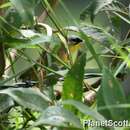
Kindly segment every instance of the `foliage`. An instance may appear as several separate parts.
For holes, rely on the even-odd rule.
[[[63,6],[64,10],[70,15],[70,13],[62,1],[54,0],[3,0],[0,4],[0,67],[0,130],[22,130],[26,129],[39,130],[67,130],[98,129],[97,127],[93,128],[86,125],[84,121],[92,120],[93,121],[104,121],[108,120],[117,121],[130,120],[129,90],[128,86],[125,82],[129,80],[129,69],[130,65],[129,56],[129,28],[126,27],[130,24],[129,15],[129,9],[120,0],[96,0],[88,1],[88,5],[81,13],[80,17],[82,21],[78,22],[71,26],[63,27],[58,18],[55,9],[58,6]],[[96,16],[105,13],[110,26],[107,29],[96,24]],[[98,128],[104,130],[108,129],[113,130],[120,129],[117,127],[110,127],[106,126]],[[91,24],[85,20],[90,17],[92,24]],[[124,127],[119,128],[122,130],[128,129]],[[126,94],[124,89],[128,90]],[[71,20],[75,21],[72,16]],[[77,43],[79,40],[81,43]]]

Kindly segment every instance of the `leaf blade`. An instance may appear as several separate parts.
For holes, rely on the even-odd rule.
[[[84,68],[86,61],[86,54],[84,54],[80,56],[80,57],[72,67],[68,73],[67,74],[64,81],[63,88],[63,92],[62,99],[64,100],[69,99],[73,99],[81,101],[82,97],[82,92],[83,94],[82,87],[84,72]]]
[[[65,127],[70,128],[70,127],[74,128],[78,128],[81,129],[82,127],[81,123],[80,125],[80,120],[71,112],[67,110],[64,109],[64,108],[57,106],[50,106],[52,107],[48,107],[43,113],[40,117],[34,124],[33,126],[37,126],[41,125],[45,124],[43,125],[48,125],[60,127]]]
[[[101,87],[99,91],[97,99],[98,99],[97,102],[98,100],[97,104],[99,108],[106,105],[106,109],[102,111],[98,111],[101,113],[105,116],[107,117],[105,118],[116,120],[121,120],[125,118],[129,118],[128,117],[127,109],[115,108],[116,109],[112,108],[107,108],[107,106],[111,105],[116,105],[117,103],[117,105],[126,103],[126,98],[123,92],[123,90],[117,79],[115,79],[115,78],[111,72],[107,67],[104,67],[103,70],[103,77]]]
[[[44,95],[39,91],[37,89],[37,91],[30,88],[8,88],[10,89],[1,90],[0,93],[2,94],[6,94],[13,98],[13,100],[17,101],[16,102],[24,107],[40,111],[43,111],[43,109],[47,108],[50,101],[51,103],[51,101],[48,97]]]

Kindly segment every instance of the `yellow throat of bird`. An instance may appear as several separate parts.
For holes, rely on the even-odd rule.
[[[69,60],[72,60],[73,64],[78,54],[80,48],[81,48],[83,40],[76,36],[71,36],[68,38],[67,45],[68,43],[69,55],[63,46],[62,48],[61,46],[60,52],[59,50],[59,55],[62,60],[67,63],[68,63]]]

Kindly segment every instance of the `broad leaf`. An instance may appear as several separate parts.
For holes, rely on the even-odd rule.
[[[6,94],[13,98],[13,100],[17,102],[19,104],[26,108],[29,108],[35,110],[42,111],[46,108],[48,107],[49,102],[51,102],[49,98],[37,90],[37,91],[33,89],[29,88],[8,88],[10,89],[1,90],[0,93],[2,94]]]
[[[27,38],[17,38],[9,36],[2,37],[2,42],[4,42],[4,44],[8,45],[9,48],[15,48],[19,49],[24,48],[30,48],[33,47],[31,48],[38,47],[35,45],[39,45],[44,43],[52,41],[51,40],[51,38],[45,35],[40,35],[39,33],[39,37],[37,33],[36,33],[33,37]]]
[[[101,87],[98,93],[97,99],[97,103],[99,111],[99,112],[103,114],[107,119],[118,120],[128,119],[128,113],[127,109],[123,108],[124,109],[120,108],[110,108],[109,106],[113,105],[117,105],[117,106],[121,104],[125,104],[126,102],[125,96],[123,92],[122,88],[119,83],[118,81],[108,69],[109,68],[104,67],[103,71],[103,75]],[[102,110],[100,110],[100,107],[106,107],[106,109]]]
[[[83,88],[83,82],[84,72],[84,68],[86,61],[86,54],[82,54],[76,62],[72,67],[70,70],[67,74],[64,81],[63,88],[63,92],[62,99],[65,100],[70,99],[74,99],[80,101],[82,100]]]
[[[82,128],[82,125],[80,124],[80,120],[72,113],[71,112],[66,110],[63,108],[56,106],[50,106],[52,107],[48,107],[43,113],[39,119],[35,122],[33,126],[46,125],[54,126],[63,127],[71,127],[78,128]]]

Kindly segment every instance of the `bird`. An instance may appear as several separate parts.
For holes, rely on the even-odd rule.
[[[72,36],[68,36],[67,40],[67,44],[69,52],[69,53],[68,55],[67,51],[63,45],[62,44],[58,52],[58,56],[65,62],[68,63],[70,59],[69,60],[69,55],[73,56],[72,57],[73,62],[74,62],[76,58],[80,51],[78,51],[82,48],[83,42],[83,41],[80,37],[75,35],[70,35]]]

